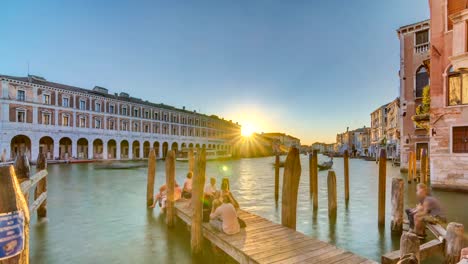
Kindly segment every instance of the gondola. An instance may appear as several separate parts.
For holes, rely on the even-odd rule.
[[[319,164],[317,165],[319,170],[321,171],[326,170],[327,170],[331,169],[333,165],[333,161],[327,161],[329,162],[324,162],[321,164]]]

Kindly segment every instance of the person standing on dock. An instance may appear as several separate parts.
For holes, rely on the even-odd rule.
[[[182,197],[186,199],[190,199],[192,196],[192,180],[193,174],[192,172],[188,172],[183,186],[182,193]]]
[[[225,233],[229,235],[232,235],[240,232],[240,227],[237,215],[236,210],[232,204],[230,203],[230,199],[227,195],[223,195],[222,198],[223,204],[216,208],[216,210],[214,206],[210,215],[210,225],[217,230]]]

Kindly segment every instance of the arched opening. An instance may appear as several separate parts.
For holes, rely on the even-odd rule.
[[[202,149],[206,149],[206,144],[203,144],[202,147]]]
[[[195,147],[198,149],[200,148],[200,145],[197,143]]]
[[[187,147],[186,144],[187,143],[182,143],[181,145],[181,149],[185,149]]]
[[[126,140],[122,140],[120,144],[121,144],[121,148],[120,152],[121,150],[120,156],[121,154],[121,159],[128,159],[129,157],[129,142]]]
[[[78,159],[88,159],[88,140],[84,138],[80,138],[77,142]]]
[[[160,156],[159,150],[160,144],[157,140],[155,143],[154,141],[153,147],[155,151],[156,157],[159,158]]]
[[[48,136],[44,136],[46,137],[42,137],[39,141],[39,153],[45,154],[45,155],[48,160],[53,159],[54,155],[53,151],[54,147],[54,142],[52,138]]]
[[[11,159],[15,159],[17,155],[27,154],[26,155],[30,160],[31,158],[31,152],[30,154],[31,146],[31,142],[30,138],[24,135],[18,135],[14,137],[13,137],[11,141]]]
[[[139,141],[135,140],[132,144],[132,149],[133,159],[139,159],[140,157],[140,145]]]
[[[208,146],[208,149],[211,149],[212,147],[210,143]]]
[[[62,138],[61,138],[59,142],[59,156],[61,160],[67,160],[71,157],[72,151],[72,141],[70,138],[66,137]]]
[[[416,98],[422,97],[423,95],[423,91],[425,86],[429,85],[429,75],[426,68],[424,66],[420,66],[417,71],[416,74],[416,83],[415,92]]]
[[[93,159],[102,159],[103,157],[103,141],[100,139],[95,139],[93,142]]]
[[[166,142],[164,142],[162,146],[163,150],[162,148],[162,152],[163,158],[166,158],[168,149],[168,143]]]
[[[171,146],[171,150],[174,150],[175,152],[176,155],[178,151],[178,143],[177,142],[173,142]]]
[[[108,141],[107,146],[108,154],[108,159],[116,159],[117,157],[117,144],[115,140],[112,139]]]
[[[144,150],[143,148],[144,153],[143,151],[143,156],[144,158],[148,158],[149,156],[150,149],[151,147],[150,142],[146,141],[145,141],[143,145]]]
[[[190,143],[189,146],[189,148],[193,148],[193,143]]]

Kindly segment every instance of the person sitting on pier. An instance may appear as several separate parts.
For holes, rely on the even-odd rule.
[[[157,202],[164,211],[166,207],[167,193],[167,185],[165,184],[161,186],[159,190],[159,193],[156,194],[154,200],[153,205],[150,206],[150,208],[155,208]],[[176,201],[180,199],[182,195],[182,191],[180,187],[177,183],[175,183],[174,194],[174,201]]]
[[[429,195],[428,189],[426,185],[420,182],[417,186],[417,192],[416,192],[419,203],[416,208],[406,210],[410,224],[410,228],[412,229],[415,234],[421,237],[425,237],[425,227],[426,223],[445,223],[446,221],[445,217],[442,210],[440,202],[434,197]]]
[[[213,199],[217,192],[216,183],[216,178],[212,177],[210,179],[210,183],[205,186],[204,190],[204,194],[212,197],[212,199]]]
[[[182,193],[182,197],[186,199],[190,199],[192,195],[192,180],[193,174],[192,172],[188,172],[183,186]]]
[[[232,235],[240,232],[240,227],[237,215],[236,210],[232,204],[230,203],[230,199],[227,195],[223,195],[222,198],[223,203],[217,208],[213,207],[212,211],[210,215],[210,225],[217,230],[225,233],[229,235]]]
[[[223,197],[224,195],[228,196],[229,199],[231,204],[235,207],[236,210],[240,208],[239,204],[230,191],[230,187],[229,180],[228,178],[223,178],[221,184],[220,197]]]

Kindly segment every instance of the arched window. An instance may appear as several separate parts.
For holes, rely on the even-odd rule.
[[[453,67],[449,67],[447,74],[447,98],[449,106],[460,105],[468,104],[468,72],[462,71],[458,72],[454,71]]]
[[[416,98],[422,97],[423,95],[423,90],[425,86],[429,85],[429,76],[427,71],[425,67],[423,66],[421,66],[416,73],[416,85],[415,94]]]

